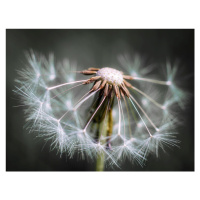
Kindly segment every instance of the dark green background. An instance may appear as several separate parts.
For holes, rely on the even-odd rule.
[[[183,119],[183,123],[176,130],[180,133],[178,137],[181,141],[181,149],[168,150],[168,154],[164,154],[158,159],[153,156],[149,158],[146,166],[142,168],[136,165],[132,165],[129,161],[125,161],[121,170],[126,171],[194,171],[194,75],[194,30],[172,30],[168,29],[160,30],[98,30],[30,30],[12,30],[6,30],[6,170],[11,171],[78,171],[93,170],[95,163],[85,161],[81,161],[75,158],[74,160],[67,159],[64,155],[60,158],[56,151],[49,152],[49,144],[44,145],[44,141],[35,138],[35,136],[27,133],[23,127],[25,123],[24,115],[21,107],[13,107],[19,104],[12,91],[15,85],[14,81],[17,77],[16,69],[23,69],[24,55],[24,51],[31,49],[46,55],[52,51],[55,55],[56,59],[60,61],[66,57],[77,62],[79,66],[87,67],[94,66],[108,66],[117,63],[116,59],[118,54],[138,52],[156,62],[165,62],[167,57],[172,61],[178,58],[185,75],[190,77],[187,81],[183,83],[184,89],[192,94],[185,110],[180,113]]]

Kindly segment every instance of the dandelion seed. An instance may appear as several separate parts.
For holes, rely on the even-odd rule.
[[[142,166],[149,153],[158,155],[159,149],[165,150],[165,147],[177,147],[179,142],[173,136],[174,133],[169,131],[175,124],[165,120],[169,117],[168,107],[177,102],[180,102],[184,95],[174,84],[174,78],[176,70],[167,66],[167,80],[151,79],[140,76],[151,71],[152,65],[147,69],[143,68],[143,73],[138,73],[141,66],[140,57],[137,55],[133,65],[129,63],[128,67],[131,71],[130,75],[124,73],[120,70],[108,67],[96,68],[92,67],[82,70],[72,67],[68,60],[62,63],[56,64],[53,55],[50,55],[48,60],[41,56],[36,55],[31,50],[31,54],[27,54],[28,62],[27,68],[19,72],[20,78],[16,81],[18,85],[15,91],[22,99],[23,105],[26,106],[25,113],[30,126],[30,131],[36,131],[39,137],[45,137],[45,140],[51,140],[51,149],[58,149],[61,153],[66,153],[72,158],[76,153],[83,159],[87,157],[90,159],[104,159],[108,165],[116,165],[125,158],[135,161]],[[155,89],[157,86],[166,88],[173,95],[164,101],[158,102],[159,98],[154,98],[139,87],[146,83],[151,84]],[[120,63],[127,64],[127,58],[120,57]],[[77,80],[76,75],[82,76],[78,79]],[[57,82],[59,80],[63,81]]]

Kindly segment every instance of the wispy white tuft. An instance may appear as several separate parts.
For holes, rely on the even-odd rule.
[[[65,153],[70,157],[77,155],[82,159],[88,158],[94,160],[100,153],[104,153],[107,165],[110,166],[117,166],[126,159],[136,163],[142,166],[146,161],[149,154],[159,155],[160,150],[167,151],[167,148],[179,147],[180,143],[176,138],[175,128],[178,120],[175,112],[177,104],[183,107],[186,93],[175,85],[178,71],[177,66],[171,66],[169,62],[166,65],[166,79],[162,80],[158,75],[157,80],[153,80],[148,79],[148,75],[154,69],[154,65],[150,65],[146,67],[142,57],[137,54],[133,56],[118,56],[122,68],[128,69],[129,76],[141,78],[129,81],[134,87],[129,90],[131,94],[129,98],[125,97],[120,99],[115,99],[112,115],[113,127],[111,135],[104,138],[105,143],[99,142],[95,134],[98,129],[98,125],[95,120],[96,115],[102,108],[102,106],[105,102],[110,103],[106,97],[102,98],[95,111],[91,105],[99,101],[99,90],[94,91],[90,91],[90,86],[81,84],[87,79],[82,75],[78,75],[74,72],[81,69],[76,64],[67,59],[62,62],[57,62],[53,54],[50,54],[48,58],[30,51],[26,53],[27,65],[19,72],[19,77],[16,81],[15,93],[20,96],[23,104],[27,122],[26,126],[30,132],[35,132],[38,137],[42,137],[45,141],[49,141],[51,150],[57,149],[61,154]],[[109,110],[107,105],[106,115]],[[118,83],[121,84],[122,80]]]

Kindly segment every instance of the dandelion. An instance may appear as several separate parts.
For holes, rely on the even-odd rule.
[[[170,106],[179,104],[182,107],[185,94],[178,87],[174,85],[177,68],[171,66],[167,63],[166,80],[148,78],[147,76],[153,70],[151,66],[144,68],[141,63],[139,55],[127,60],[127,56],[120,56],[119,61],[124,71],[123,73],[119,68],[105,67],[98,68],[94,67],[90,67],[84,70],[79,70],[75,63],[65,60],[61,63],[56,63],[53,54],[50,54],[48,59],[31,51],[32,52],[26,54],[28,63],[25,69],[19,71],[20,78],[17,80],[17,84],[15,92],[20,95],[25,107],[25,111],[27,122],[27,127],[30,132],[36,132],[39,137],[43,137],[47,141],[51,141],[50,148],[59,150],[61,154],[66,153],[69,157],[78,156],[82,159],[88,158],[96,161],[96,170],[103,170],[105,165],[110,166],[116,166],[120,167],[120,163],[127,158],[136,163],[143,166],[146,161],[149,154],[154,154],[158,156],[160,150],[166,151],[166,147],[178,147],[179,141],[176,139],[174,129],[177,121],[170,110]]]

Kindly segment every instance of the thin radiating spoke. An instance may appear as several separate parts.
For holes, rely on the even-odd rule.
[[[124,97],[125,106],[127,111],[128,117],[129,130],[129,134],[131,138],[132,137],[130,123],[130,116],[127,103],[125,98]]]
[[[137,88],[132,86],[131,88],[136,91],[143,95],[144,96],[148,99],[155,105],[160,108],[163,109],[163,106],[157,102],[145,93],[140,90]]]
[[[93,95],[94,95],[95,92],[96,93],[98,90],[92,93],[91,95],[90,95],[84,99],[83,99],[89,92],[82,96],[79,100],[76,105],[73,109],[73,111],[75,111],[89,98]],[[59,120],[60,121],[70,110],[67,110],[69,111],[65,112]]]
[[[83,103],[97,92],[99,91],[99,89],[93,92],[81,101],[74,107],[74,110],[77,110]],[[84,96],[85,96],[85,95],[84,94]]]
[[[53,99],[63,94],[64,93],[68,92],[66,91],[70,91],[70,90],[82,85],[83,84],[78,84],[80,85],[77,85],[66,90],[52,97],[52,99]]]
[[[132,94],[129,99],[131,98],[137,105],[146,117],[149,121],[156,131],[160,131],[159,130],[149,117],[147,114],[136,100],[137,99],[133,98]]]
[[[84,129],[84,132],[86,132],[86,130],[94,116],[95,116],[96,113],[99,109],[104,101],[106,97],[105,95],[103,99],[101,102],[91,117],[86,125]]]
[[[152,83],[164,85],[171,85],[171,82],[169,81],[163,81],[151,79],[144,78],[138,77],[133,77],[133,80],[138,80]]]
[[[87,80],[83,80],[71,82],[69,82],[58,85],[47,88],[49,90],[55,89],[63,86],[77,83],[87,81],[88,79]]]
[[[123,122],[124,132],[124,138],[125,136],[125,122],[124,115],[122,107],[121,100],[119,100],[122,113]]]
[[[130,97],[129,99],[134,107],[139,116],[143,123],[150,136],[151,138],[152,136],[152,135],[149,130],[146,124],[140,114],[135,105],[131,99]]]
[[[120,107],[119,98],[117,98],[118,102],[119,115],[119,119],[118,130],[118,135],[122,134],[121,133],[121,129],[120,131],[121,127],[121,114]]]

